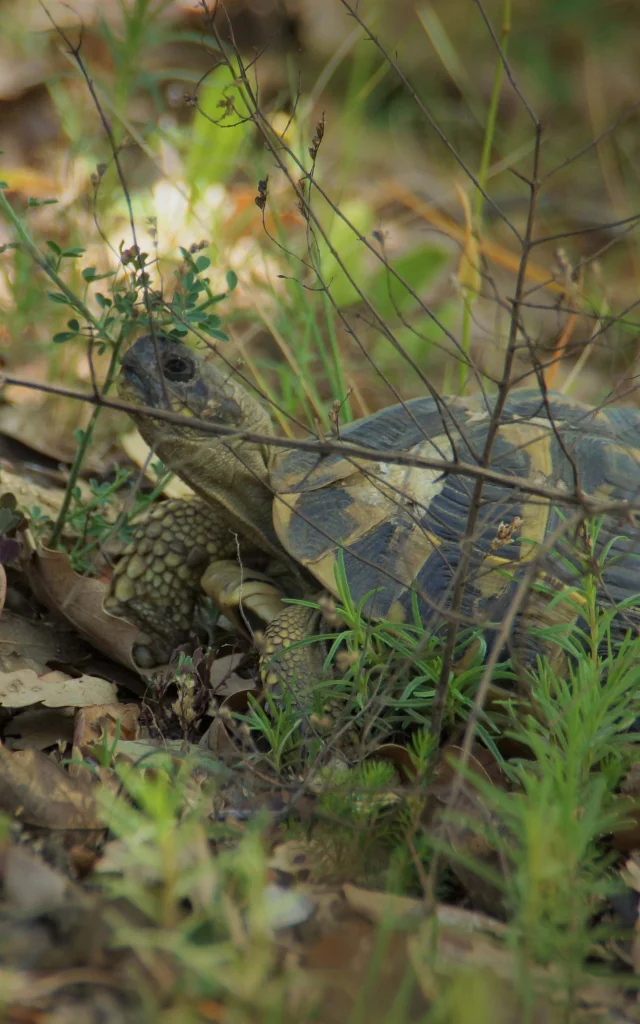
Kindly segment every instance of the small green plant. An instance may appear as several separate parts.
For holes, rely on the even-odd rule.
[[[315,783],[319,790],[318,815],[324,826],[316,832],[316,843],[321,855],[324,874],[338,878],[347,876],[364,884],[372,884],[374,879],[378,882],[388,869],[389,857],[395,847],[403,842],[405,832],[399,812],[402,802],[397,792],[399,781],[394,765],[390,761],[371,759],[349,769],[344,765],[330,764],[319,772]]]
[[[232,1014],[234,1006],[247,1019],[264,1022],[285,1018],[286,978],[276,975],[276,948],[273,942],[278,910],[266,893],[266,853],[259,822],[246,830],[237,842],[225,849],[221,842],[214,856],[205,822],[205,803],[212,795],[192,785],[192,765],[184,761],[178,770],[169,756],[156,756],[148,767],[118,766],[122,792],[103,791],[101,802],[111,835],[118,841],[110,845],[100,873],[107,900],[105,915],[111,927],[114,947],[132,951],[140,966],[137,992],[147,1019],[156,1019],[160,1009],[170,1006],[175,1020],[192,1020],[197,1000],[222,1000]],[[158,971],[167,981],[161,993],[147,979],[158,977]]]
[[[237,714],[237,720],[245,722],[250,729],[255,730],[257,735],[262,736],[268,747],[268,751],[265,756],[272,765],[275,772],[279,774],[286,768],[298,763],[304,737],[301,731],[305,716],[305,710],[297,703],[287,689],[277,698],[267,688],[264,706],[249,694],[249,711],[245,714]]]
[[[171,473],[158,460],[151,465],[157,480],[151,492],[136,491],[130,511],[124,517],[120,511],[121,501],[132,478],[132,472],[115,465],[113,480],[101,483],[94,479],[88,481],[89,496],[84,495],[78,484],[72,487],[68,513],[65,521],[69,535],[75,538],[68,550],[73,568],[81,574],[89,574],[95,569],[94,554],[114,534],[123,543],[127,543],[131,536],[130,522],[152,504],[162,492],[171,478]],[[34,534],[46,544],[53,524],[49,516],[43,514],[39,507],[33,506],[26,510]],[[78,443],[82,443],[82,431],[78,430],[76,436]]]
[[[585,981],[591,948],[605,935],[597,924],[598,912],[620,885],[607,836],[624,825],[629,807],[615,792],[634,760],[638,734],[632,730],[640,712],[640,640],[629,631],[622,638],[616,630],[616,617],[623,621],[628,605],[605,608],[598,601],[598,577],[586,574],[581,585],[563,598],[574,603],[578,597],[583,619],[572,626],[536,631],[543,641],[561,646],[570,656],[566,670],[553,669],[548,657],[540,657],[536,669],[527,673],[528,703],[505,706],[509,723],[504,735],[529,755],[501,761],[511,783],[508,789],[497,788],[486,780],[463,771],[481,795],[487,813],[478,818],[448,811],[449,819],[481,835],[498,854],[505,871],[502,875],[458,849],[446,849],[453,863],[460,862],[501,891],[510,923],[511,943],[519,959],[519,993],[525,1004],[532,996],[536,965],[553,965],[555,985],[571,1008],[577,986]]]
[[[338,710],[335,727],[342,728],[347,720],[354,719],[358,729],[366,733],[367,742],[377,744],[394,731],[404,733],[427,726],[442,664],[442,637],[422,621],[417,596],[413,597],[413,621],[402,623],[368,618],[365,613],[374,594],[367,594],[357,603],[351,595],[345,570],[343,554],[338,552],[335,571],[337,599],[327,598],[320,603],[302,600],[290,601],[321,612],[325,632],[299,640],[293,648],[319,643],[326,649],[325,666],[326,678],[307,688],[308,707],[300,710],[321,715],[329,709],[334,713]],[[465,719],[484,669],[486,641],[480,628],[460,631],[448,690],[445,720],[448,726]],[[495,736],[504,717],[499,708],[485,717],[478,730],[483,741],[495,749]],[[496,697],[501,683],[509,686],[515,675],[507,662],[497,667],[494,677]]]

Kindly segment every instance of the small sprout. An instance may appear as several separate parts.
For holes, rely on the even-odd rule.
[[[123,267],[135,261],[140,256],[140,251],[137,245],[133,245],[128,249],[121,249],[121,260]]]
[[[316,131],[309,149],[310,158],[315,162],[319,148],[324,136],[325,130],[325,124],[324,111],[316,126]]]
[[[337,610],[335,599],[330,595],[322,595],[318,601],[318,604],[325,620],[330,626],[335,627],[342,625],[343,621]]]
[[[269,177],[268,174],[265,178],[258,181],[258,194],[255,198],[254,201],[260,210],[264,211],[268,195],[268,183]]]
[[[309,220],[309,210],[305,195],[306,178],[303,177],[298,180],[298,186],[300,194],[300,198],[297,204],[298,210],[305,220]]]
[[[355,665],[360,660],[360,654],[355,651],[341,650],[336,653],[335,658],[336,666],[343,675],[347,673],[349,669]]]
[[[332,730],[335,725],[334,721],[330,714],[325,713],[321,715],[312,712],[309,717],[309,723],[314,730],[322,735],[327,735]]]
[[[503,546],[512,542],[514,534],[522,528],[522,520],[520,516],[516,516],[508,523],[501,521],[498,527],[495,538],[491,542],[491,550],[495,551]]]
[[[352,389],[349,388],[343,400],[336,399],[333,403],[332,408],[328,414],[332,432],[340,440],[340,426],[339,419],[341,410],[344,405],[349,399],[352,393]]]
[[[217,103],[217,107],[223,108],[223,113],[220,119],[221,120],[235,112],[234,98],[230,94],[225,96]]]

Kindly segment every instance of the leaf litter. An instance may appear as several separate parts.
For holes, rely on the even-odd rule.
[[[21,927],[14,927],[16,957],[5,960],[8,988],[26,1008],[32,997],[19,985],[27,971],[58,971],[61,987],[51,986],[58,1003],[65,988],[64,974],[76,969],[103,993],[112,1013],[122,1005],[122,975],[110,969],[110,912],[98,899],[87,912],[81,889],[68,889],[69,878],[127,877],[131,869],[128,845],[105,831],[103,792],[120,793],[122,766],[144,766],[152,772],[191,765],[193,797],[184,794],[185,810],[213,780],[216,792],[206,803],[209,818],[241,834],[261,815],[271,822],[272,854],[266,859],[263,886],[265,924],[285,975],[295,968],[301,1006],[316,1006],[314,1020],[348,1024],[355,1000],[373,1023],[386,1021],[399,992],[405,992],[407,1019],[418,1019],[453,986],[461,969],[499,1021],[517,1024],[519,1003],[512,988],[518,961],[505,945],[506,925],[488,913],[386,893],[322,878],[322,815],[317,819],[318,791],[300,800],[264,781],[260,760],[255,761],[256,775],[246,771],[246,735],[232,726],[231,711],[247,711],[250,697],[259,696],[241,650],[206,659],[199,648],[192,649],[194,671],[208,695],[205,709],[212,721],[196,742],[153,734],[158,711],[149,713],[137,703],[117,701],[117,683],[79,671],[75,676],[54,667],[64,655],[57,631],[7,612],[0,617],[5,662],[0,674],[0,705],[13,714],[5,732],[12,749],[0,747],[0,807],[21,831],[21,842],[33,843],[28,833],[45,830],[62,838],[61,873],[43,863],[35,843],[32,854],[9,840],[7,865],[0,916],[10,914],[16,887],[32,886],[33,903],[21,905]],[[61,615],[105,654],[137,673],[131,653],[137,630],[102,611],[105,581],[77,576],[66,554],[40,548],[27,561],[26,574],[33,591],[49,610]],[[203,823],[174,865],[178,875],[197,872],[200,880],[190,889],[193,906],[208,907],[217,886],[216,856]],[[620,1022],[640,1019],[628,999],[585,980],[577,986],[575,1022],[605,1020],[613,1011]],[[455,816],[438,824],[438,806],[448,807],[453,774],[446,766],[431,789],[432,825],[443,831],[449,844],[478,856],[477,831],[456,825]],[[563,1011],[550,994],[556,983],[552,967],[535,972],[532,1021],[561,1021]],[[500,901],[497,891],[452,861],[452,867],[475,906],[495,910]],[[388,742],[379,753],[397,769],[401,789],[412,787],[412,763],[404,746]],[[41,893],[47,895],[47,920],[64,921],[65,941],[53,950],[32,921],[42,917]],[[279,841],[283,820],[301,815],[314,824],[312,841]],[[487,814],[468,779],[460,789],[454,810],[468,816]],[[482,779],[498,781],[495,763],[480,747],[470,765]],[[150,859],[135,885],[152,888],[163,883],[163,867]],[[87,941],[84,929],[97,913],[103,937]],[[172,705],[178,720],[185,709],[180,697]],[[496,853],[489,845],[485,856],[493,863]],[[42,1006],[53,996],[40,994]],[[454,762],[460,751],[450,748]],[[61,762],[66,749],[70,763]]]

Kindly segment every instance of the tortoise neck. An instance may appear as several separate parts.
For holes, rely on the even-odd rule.
[[[177,452],[175,438],[169,440],[170,457],[163,457],[163,444],[161,438],[153,445],[159,457],[196,493],[210,503],[220,507],[224,517],[228,522],[230,531],[238,534],[239,540],[243,539],[272,554],[282,555],[283,551],[275,533],[272,518],[273,493],[269,483],[269,464],[270,456],[268,447],[232,439],[217,439],[204,446],[201,439],[182,436]]]

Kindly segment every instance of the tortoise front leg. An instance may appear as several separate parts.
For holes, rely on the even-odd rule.
[[[133,622],[142,632],[132,652],[136,661],[143,669],[167,662],[176,646],[185,640],[192,626],[197,600],[202,595],[201,580],[205,568],[213,561],[237,554],[237,536],[215,509],[200,498],[168,500],[154,506],[134,524],[134,537],[125,549],[114,571],[109,594],[104,603],[106,611]]]

